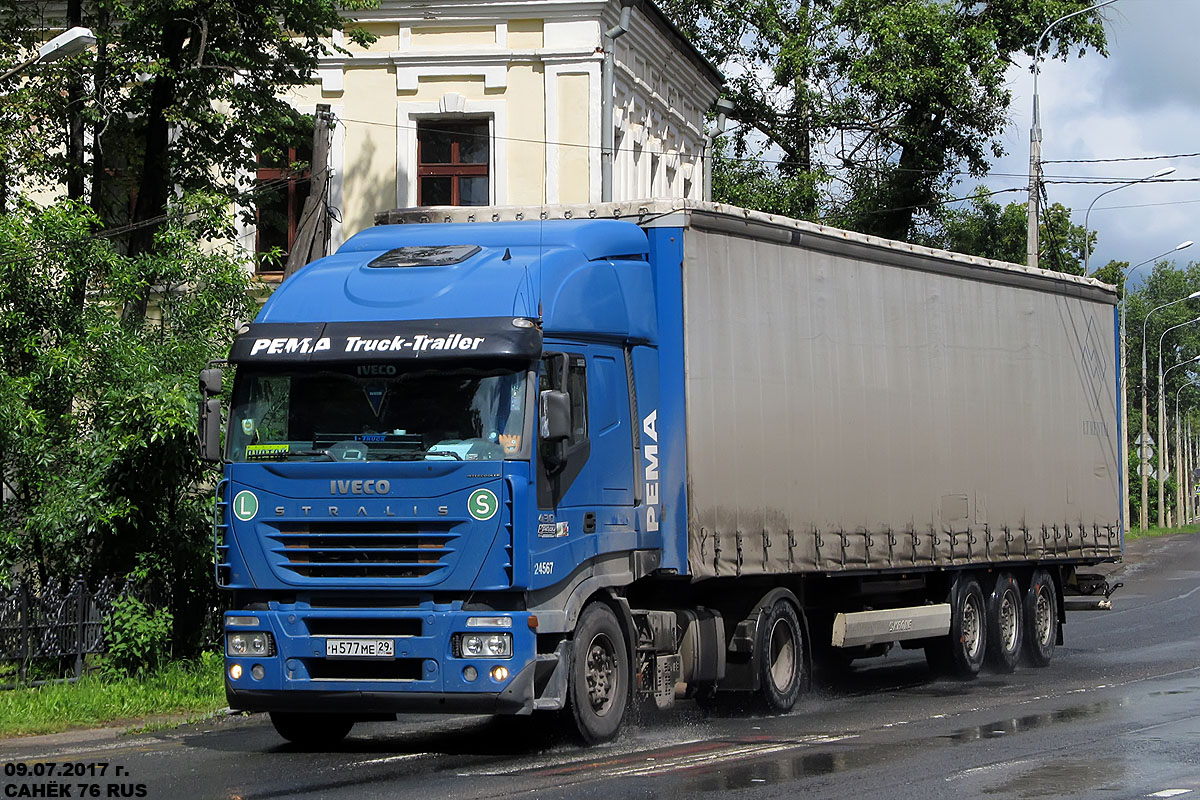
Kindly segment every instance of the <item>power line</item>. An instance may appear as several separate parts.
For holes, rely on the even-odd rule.
[[[1091,159],[1070,159],[1044,160],[1040,163],[1046,164],[1061,163],[1107,163],[1148,161],[1200,157],[1200,152],[1190,153],[1136,157],[1107,158]]]

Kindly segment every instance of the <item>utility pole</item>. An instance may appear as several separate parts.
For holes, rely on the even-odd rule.
[[[309,194],[302,209],[295,240],[289,251],[283,276],[285,280],[301,268],[328,253],[330,230],[328,207],[329,179],[329,154],[333,117],[329,104],[318,104],[315,115]]]

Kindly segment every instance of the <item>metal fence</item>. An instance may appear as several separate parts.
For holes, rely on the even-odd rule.
[[[30,665],[35,659],[57,659],[63,662],[73,659],[71,667],[75,679],[82,675],[85,655],[104,652],[105,646],[104,628],[115,600],[124,594],[129,587],[118,588],[114,582],[106,578],[91,590],[81,578],[66,584],[52,578],[41,586],[31,581],[19,581],[8,594],[0,596],[0,663],[16,663],[18,672],[17,683],[25,683]]]

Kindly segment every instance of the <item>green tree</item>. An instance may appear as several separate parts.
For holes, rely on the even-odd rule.
[[[67,0],[66,19],[90,26],[99,39],[96,51],[61,64],[41,67],[1,87],[6,102],[0,117],[0,160],[9,174],[0,176],[0,197],[31,183],[67,186],[69,198],[87,200],[105,225],[130,223],[122,245],[133,255],[154,246],[156,227],[176,193],[211,192],[228,201],[249,201],[251,188],[238,178],[253,171],[257,152],[264,144],[294,141],[303,123],[281,96],[290,88],[309,84],[331,31],[344,29],[339,9],[371,5],[370,0],[313,0],[303,3],[278,0]],[[14,62],[41,34],[44,10],[36,4],[2,0],[12,4],[4,24],[20,46],[0,46],[0,66]],[[205,215],[215,232],[228,232],[228,216]],[[92,88],[75,99],[66,97],[61,87],[85,84]],[[360,28],[348,29],[350,39],[363,44],[373,38]],[[87,199],[82,196],[84,170],[90,178]]]
[[[708,57],[730,74],[729,93],[736,106],[731,152],[738,157],[757,140],[783,154],[782,162],[769,168],[793,193],[783,207],[801,207],[804,216],[887,237],[906,240],[918,215],[935,216],[960,170],[977,176],[986,173],[989,155],[998,155],[1011,95],[1005,84],[1005,71],[1018,53],[1033,55],[1045,25],[1066,13],[1086,9],[1091,0],[983,0],[964,4],[933,0],[666,0],[663,7]],[[1093,48],[1104,53],[1105,37],[1098,12],[1077,16],[1055,27],[1039,56],[1066,57],[1074,49]]]
[[[916,242],[953,251],[1021,264],[1026,262],[1027,205],[1016,201],[1003,207],[989,196],[985,188],[981,186],[968,205],[945,209],[937,222],[927,231],[912,236]],[[1082,276],[1084,270],[1084,228],[1071,222],[1071,209],[1056,203],[1044,209],[1045,215],[1039,227],[1040,264],[1043,268]],[[1090,248],[1095,248],[1096,232],[1090,233]]]
[[[17,569],[43,578],[121,576],[137,568],[173,590],[175,619],[181,631],[191,630],[211,591],[211,492],[195,452],[197,373],[209,360],[226,356],[236,322],[252,314],[246,265],[240,255],[199,245],[196,230],[213,225],[212,214],[223,213],[210,197],[180,202],[168,223],[158,231],[153,251],[135,256],[122,255],[110,240],[91,234],[97,220],[87,208],[66,201],[45,209],[24,201],[0,219],[0,475],[10,495],[0,508],[0,576]],[[152,313],[134,325],[118,313],[134,297],[148,296],[153,287]],[[88,299],[81,313],[75,301],[82,286]]]

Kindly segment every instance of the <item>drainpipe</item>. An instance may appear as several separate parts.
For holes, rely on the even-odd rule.
[[[611,202],[613,190],[614,134],[615,52],[615,40],[627,32],[631,23],[632,7],[629,0],[623,0],[618,24],[604,32],[601,98],[601,202]]]
[[[733,102],[725,98],[721,98],[716,101],[715,107],[717,112],[716,119],[709,125],[703,147],[702,156],[703,161],[704,201],[711,202],[712,198],[712,165],[713,145],[715,137],[725,131],[728,114],[734,110],[735,106]]]

